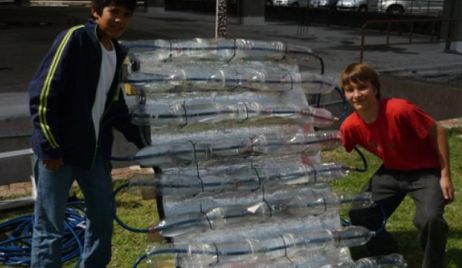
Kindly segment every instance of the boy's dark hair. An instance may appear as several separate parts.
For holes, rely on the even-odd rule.
[[[96,11],[101,15],[104,8],[104,7],[112,5],[121,6],[125,7],[126,9],[131,11],[134,12],[136,8],[137,1],[135,0],[92,0],[92,4],[94,5]]]
[[[354,63],[347,66],[343,71],[340,78],[340,86],[342,89],[349,86],[353,84],[358,85],[363,85],[367,82],[370,82],[373,87],[377,90],[376,97],[379,101],[381,97],[380,88],[380,84],[379,77],[377,73],[370,65],[363,63]]]

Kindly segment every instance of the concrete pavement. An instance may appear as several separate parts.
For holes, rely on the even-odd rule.
[[[0,92],[18,92],[25,91],[28,82],[43,56],[48,49],[56,34],[73,24],[84,22],[89,15],[87,8],[40,8],[36,7],[22,8],[13,7],[9,8],[0,8],[0,29],[1,33],[0,46],[1,55],[0,68]],[[324,59],[327,73],[336,77],[344,66],[359,59],[359,47],[361,39],[359,30],[334,26],[327,27],[321,26],[310,26],[304,30],[304,35],[297,35],[298,26],[293,23],[285,22],[267,22],[263,25],[240,25],[237,18],[230,18],[228,28],[228,38],[244,38],[266,40],[282,40],[297,45],[305,46],[310,48]],[[123,38],[127,40],[163,38],[168,39],[201,37],[202,38],[214,38],[215,16],[181,12],[166,12],[160,8],[149,8],[147,12],[138,12],[135,16],[128,31]],[[365,54],[365,61],[375,66],[380,70],[401,69],[408,69],[424,67],[456,64],[461,62],[462,55],[445,53],[443,43],[418,45],[405,45],[372,49],[367,50]],[[385,42],[385,36],[380,34],[372,33],[366,39],[367,43]],[[391,41],[405,40],[406,36],[394,36]],[[419,37],[415,36],[413,41],[419,41]]]

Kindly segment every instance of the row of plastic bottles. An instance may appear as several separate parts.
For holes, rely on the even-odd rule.
[[[184,169],[173,172],[168,172],[157,174],[153,177],[149,175],[131,179],[129,183],[132,188],[142,187],[144,192],[153,192],[161,194],[162,196],[177,195],[185,195],[192,196],[203,193],[209,193],[229,191],[255,191],[265,185],[276,184],[311,184],[325,182],[330,182],[342,178],[349,172],[348,168],[342,165],[333,163],[327,163],[311,165],[307,165],[302,163],[285,163],[276,163],[272,166],[265,165],[261,167],[255,166],[244,166],[235,167],[231,166],[227,169],[201,169],[197,168],[196,172],[190,171],[191,167],[189,167],[187,172],[183,172]]]
[[[243,221],[238,224],[229,225],[225,228],[214,229],[210,229],[202,233],[192,232],[185,233],[174,237],[175,242],[213,243],[214,242],[234,242],[246,239],[258,240],[281,235],[288,233],[296,233],[313,232],[324,229],[334,229],[339,228],[342,226],[337,213],[332,211],[322,214],[316,216],[312,215],[305,217],[289,217],[286,215],[275,215],[272,217],[266,218],[265,221]]]
[[[245,268],[249,267],[260,268],[406,268],[407,264],[402,255],[398,254],[393,254],[381,256],[362,258],[356,261],[348,261],[338,262],[338,257],[327,250],[315,250],[311,251],[303,251],[293,256],[282,258],[269,258],[265,256],[261,257],[248,258],[248,260],[227,262],[216,265],[213,267],[220,268]]]
[[[219,263],[212,267],[223,268],[245,268],[249,267],[258,268],[318,268],[324,265],[332,263],[340,263],[350,261],[349,252],[341,249],[326,248],[324,249],[299,250],[283,257],[275,258],[265,255],[249,256],[240,260],[224,262]]]
[[[232,242],[197,243],[193,242],[187,243],[176,242],[173,247],[160,247],[152,248],[147,256],[151,257],[163,254],[181,254],[189,256],[193,256],[194,267],[203,267],[216,264],[222,261],[231,260],[238,260],[240,256],[246,257],[246,255],[260,255],[267,254],[274,258],[279,257],[283,258],[297,253],[300,249],[307,250],[317,250],[329,248],[338,248],[355,246],[359,246],[364,244],[375,234],[366,228],[358,226],[350,226],[337,229],[325,229],[312,232],[290,233],[274,236],[270,236],[263,239],[245,239]],[[193,267],[184,262],[180,267]],[[184,257],[183,262],[188,261]]]
[[[143,148],[134,156],[134,160],[137,160],[141,166],[181,166],[202,161],[218,158],[226,158],[239,156],[244,157],[252,155],[263,155],[274,154],[279,155],[318,151],[325,148],[332,148],[337,147],[340,141],[338,131],[320,131],[309,133],[299,132],[293,133],[287,132],[268,132],[252,133],[244,131],[240,129],[233,129],[214,135],[205,132],[201,133],[196,133],[188,138],[184,138],[167,141],[162,141],[162,143],[154,142],[151,146]]]
[[[299,91],[292,91],[281,94],[281,92],[266,92],[244,91],[240,92],[226,91],[207,91],[181,92],[167,93],[169,92],[153,93],[139,91],[137,96],[138,96],[137,104],[150,106],[160,103],[164,105],[169,104],[173,105],[185,103],[189,105],[196,105],[204,103],[217,103],[223,105],[231,105],[242,102],[245,103],[256,103],[262,106],[288,106],[300,108],[305,108],[308,106],[308,102],[303,92]]]
[[[350,168],[333,163],[321,163],[320,154],[318,152],[311,154],[297,154],[277,156],[272,155],[252,157],[235,157],[218,160],[203,161],[184,167],[171,167],[163,169],[162,173],[153,175],[153,172],[139,172],[135,173],[129,178],[130,190],[133,194],[149,193],[153,195],[160,191],[167,196],[172,194],[177,195],[197,195],[196,189],[197,187],[196,182],[200,181],[201,192],[206,192],[225,191],[228,187],[221,189],[217,186],[204,184],[207,182],[213,183],[213,178],[231,181],[231,178],[239,178],[239,180],[253,180],[245,177],[258,176],[260,181],[273,181],[285,184],[312,184],[326,182],[343,177],[349,172]],[[247,186],[242,187],[237,182],[234,188],[237,192],[241,189],[247,189]],[[176,188],[176,190],[169,191],[169,187]]]
[[[129,48],[131,61],[140,61],[143,63],[149,62],[159,64],[168,61],[178,62],[201,61],[220,61],[225,62],[247,60],[253,60],[264,61],[268,60],[279,61],[286,59],[292,59],[313,56],[312,51],[304,47],[294,46],[281,41],[266,41],[247,39],[224,39],[216,38],[212,39],[201,38],[174,40],[162,40],[164,39],[128,41],[122,43]]]
[[[332,211],[338,210],[341,205],[348,204],[354,204],[360,207],[366,207],[370,206],[374,203],[370,194],[366,193],[355,196],[322,195],[312,192],[311,195],[299,196],[287,196],[273,200],[265,200],[251,204],[241,205],[233,205],[222,207],[216,207],[204,212],[189,213],[171,215],[156,225],[155,230],[165,237],[169,237],[176,236],[180,233],[189,232],[201,232],[210,229],[228,228],[234,224],[242,223],[244,221],[248,222],[257,220],[260,221],[278,215],[283,215],[297,217],[306,217],[310,215],[317,215]]]
[[[301,72],[297,70],[284,68],[279,65],[274,65],[268,66],[261,63],[257,65],[245,62],[231,65],[213,65],[208,64],[202,66],[195,63],[179,66],[146,67],[128,75],[126,82],[132,85],[139,90],[146,92],[165,92],[196,91],[229,90],[240,91],[249,90],[282,92],[300,89],[306,94],[327,94],[333,91],[337,85],[336,81],[332,78],[328,76],[307,71]]]
[[[276,117],[296,120],[302,123],[311,124],[320,127],[327,127],[337,120],[328,110],[321,108],[315,108],[310,106],[306,108],[302,108],[292,105],[275,105],[271,106],[262,104],[255,102],[239,102],[232,104],[228,104],[213,102],[202,102],[186,101],[182,103],[154,103],[150,105],[145,104],[139,105],[132,110],[132,116],[134,124],[143,125],[149,125],[154,128],[177,127],[182,127],[189,124],[200,123],[215,123],[230,120],[241,122],[252,119],[258,119]]]
[[[297,200],[305,206],[312,205],[313,214],[319,214],[325,211],[326,205],[321,200],[331,200],[335,199],[334,195],[327,184],[317,184],[309,186],[305,185],[282,185],[277,183],[262,188],[258,191],[248,192],[243,191],[235,192],[234,191],[219,193],[208,193],[190,197],[175,198],[175,196],[166,196],[168,202],[165,205],[165,211],[172,211],[168,215],[176,214],[196,212],[202,213],[216,207],[228,207],[241,206],[245,207],[252,206],[262,201],[269,204],[281,204],[282,202],[291,200],[294,202]],[[303,198],[300,200],[296,198],[290,200],[290,197],[296,197]],[[306,198],[306,202],[300,201]],[[318,210],[316,210],[316,204],[318,204]]]

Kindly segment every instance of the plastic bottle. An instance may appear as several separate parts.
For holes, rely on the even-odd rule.
[[[229,104],[212,101],[202,100],[198,101],[185,101],[182,103],[173,103],[169,104],[161,102],[139,105],[132,110],[132,114],[133,122],[138,125],[149,125],[154,128],[177,127],[182,127],[189,124],[202,123],[215,123],[230,120],[234,120],[240,122],[247,120],[267,118],[275,117],[293,119],[308,124],[312,124],[316,126],[328,126],[336,120],[328,110],[321,108],[308,107],[306,108],[300,108],[294,105],[263,105],[257,102],[240,102]]]
[[[286,256],[277,258],[270,256],[265,255],[259,256],[252,256],[248,258],[244,259],[240,261],[236,261],[220,262],[213,267],[220,268],[244,268],[248,267],[263,268],[294,268],[298,267],[311,268],[317,268],[327,263],[332,260],[326,250],[312,250],[308,251],[304,250],[302,252],[290,256]]]
[[[248,166],[240,167],[230,167],[226,170],[218,170],[214,171],[210,166],[208,172],[200,169],[196,172],[189,172],[188,174],[177,172],[165,173],[147,177],[143,175],[138,178],[132,178],[130,181],[130,188],[141,187],[145,190],[160,192],[163,196],[176,195],[186,195],[193,196],[202,193],[214,193],[226,191],[238,191],[243,192],[250,191],[254,191],[265,185],[272,184],[310,184],[333,181],[344,177],[348,171],[343,166],[334,163],[310,166],[302,164],[283,165],[283,162],[267,168],[263,167],[252,167]],[[288,170],[291,166],[293,169]]]
[[[139,71],[130,73],[126,81],[136,87],[148,92],[181,91],[222,90],[238,90],[249,89],[263,91],[270,91],[281,92],[293,90],[296,88],[302,89],[305,94],[327,94],[333,91],[337,84],[334,79],[328,76],[306,71],[300,73],[296,68],[268,63],[247,63],[247,62],[223,65],[198,63],[187,62],[181,65],[167,65],[162,68],[158,66],[140,67]]]
[[[330,190],[328,186],[324,184],[313,185],[309,187],[305,185],[300,186],[296,185],[286,186],[278,184],[274,184],[258,191],[250,192],[243,191],[239,192],[225,192],[218,195],[211,193],[204,194],[193,197],[183,197],[179,199],[172,198],[172,200],[164,204],[164,209],[169,216],[177,214],[193,212],[204,212],[217,207],[243,206],[244,207],[252,206],[264,200],[266,203],[275,205],[282,204],[286,201],[295,196],[307,196],[307,198],[317,197],[329,194]]]
[[[395,254],[391,254],[383,256],[364,258],[360,259],[356,261],[354,267],[357,268],[404,268],[408,267],[407,263],[403,257],[402,255],[394,253]]]
[[[199,257],[195,259],[184,259],[180,266],[193,267],[201,267],[215,264],[230,257],[234,260],[240,256],[251,255],[270,254],[271,257],[284,257],[288,249],[297,248],[308,250],[324,249],[325,248],[343,246],[358,246],[364,244],[370,239],[371,235],[366,228],[358,226],[352,226],[336,230],[324,230],[316,232],[311,232],[295,234],[285,234],[281,236],[273,236],[258,240],[254,239],[245,239],[234,242],[217,242],[212,244],[202,243],[175,243],[175,247],[166,249],[159,248],[151,251],[149,255],[153,256],[159,254],[177,252],[177,254],[183,254],[189,257],[199,255],[204,255],[204,258]],[[199,260],[199,264],[195,262]]]
[[[279,61],[289,58],[289,59],[308,57],[312,56],[312,51],[305,47],[293,46],[280,41],[266,41],[246,39],[211,39],[196,38],[192,39],[179,39],[170,41],[161,39],[155,40],[126,41],[122,42],[125,46],[129,48],[129,56],[134,59],[144,59],[148,58],[145,54],[152,56],[149,63],[155,63],[159,64],[159,59],[164,61],[167,60],[174,62],[182,62],[192,59],[202,61],[221,61],[223,62],[249,60],[264,61],[268,60]]]
[[[171,56],[170,41],[159,39],[153,40],[144,40],[124,41],[120,41],[123,45],[129,48],[129,62],[137,67],[132,67],[129,69],[136,69],[140,66],[148,63],[155,62],[159,63],[167,61]]]
[[[374,202],[370,193],[366,192],[359,195],[349,196],[342,195],[340,196],[330,192],[322,192],[319,194],[314,191],[312,196],[295,196],[289,199],[285,202],[281,202],[278,206],[282,206],[283,207],[278,209],[282,211],[287,211],[288,213],[300,216],[313,215],[317,215],[325,213],[332,210],[337,212],[342,204],[354,204],[360,207],[368,207],[373,206]]]
[[[306,217],[312,215],[318,215],[333,211],[338,211],[340,205],[344,204],[343,200],[339,200],[335,195],[329,195],[321,196],[313,192],[312,195],[302,196],[288,196],[272,201],[260,201],[252,204],[240,205],[232,205],[213,208],[205,212],[191,212],[182,214],[172,215],[163,220],[156,226],[156,230],[165,236],[170,237],[193,231],[200,231],[223,228],[240,222],[256,220],[265,220],[277,215],[287,215],[299,217]],[[373,202],[370,193],[367,200],[362,195],[349,200],[360,199],[363,207],[370,206]]]
[[[297,133],[293,134],[285,133],[268,133],[251,135],[237,131],[233,133],[228,133],[227,137],[221,136],[197,136],[190,139],[182,139],[149,146],[142,149],[135,155],[134,159],[138,161],[141,166],[182,166],[201,161],[220,158],[239,156],[278,154],[291,154],[303,152],[311,152],[318,151],[325,148],[333,148],[339,145],[339,135],[337,131],[320,131],[312,133]]]
[[[325,265],[319,268],[404,268],[408,267],[407,263],[401,254],[394,253],[387,255],[372,257],[368,257],[362,258],[356,261],[350,261],[335,263],[333,262],[329,264]]]

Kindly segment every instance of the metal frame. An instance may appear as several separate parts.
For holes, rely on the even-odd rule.
[[[364,53],[367,47],[375,47],[397,45],[420,44],[441,43],[445,42],[447,44],[454,41],[461,41],[462,38],[454,38],[451,34],[451,27],[456,23],[462,22],[462,19],[447,19],[436,18],[432,19],[407,19],[385,20],[376,20],[366,21],[361,28],[361,40],[359,61],[363,63],[364,57]],[[373,25],[381,25],[386,26],[386,40],[382,43],[366,44],[366,40],[367,30],[370,30],[369,26]],[[431,33],[429,36],[429,40],[419,41],[415,41],[416,34],[414,31],[416,24],[431,23]],[[392,31],[392,25],[396,25],[400,26],[408,24],[410,29],[407,33],[407,42],[391,42],[391,33],[397,33],[401,34],[400,37],[404,37],[403,32]],[[436,31],[437,24],[441,27],[443,23],[447,23],[447,37],[437,36]]]

